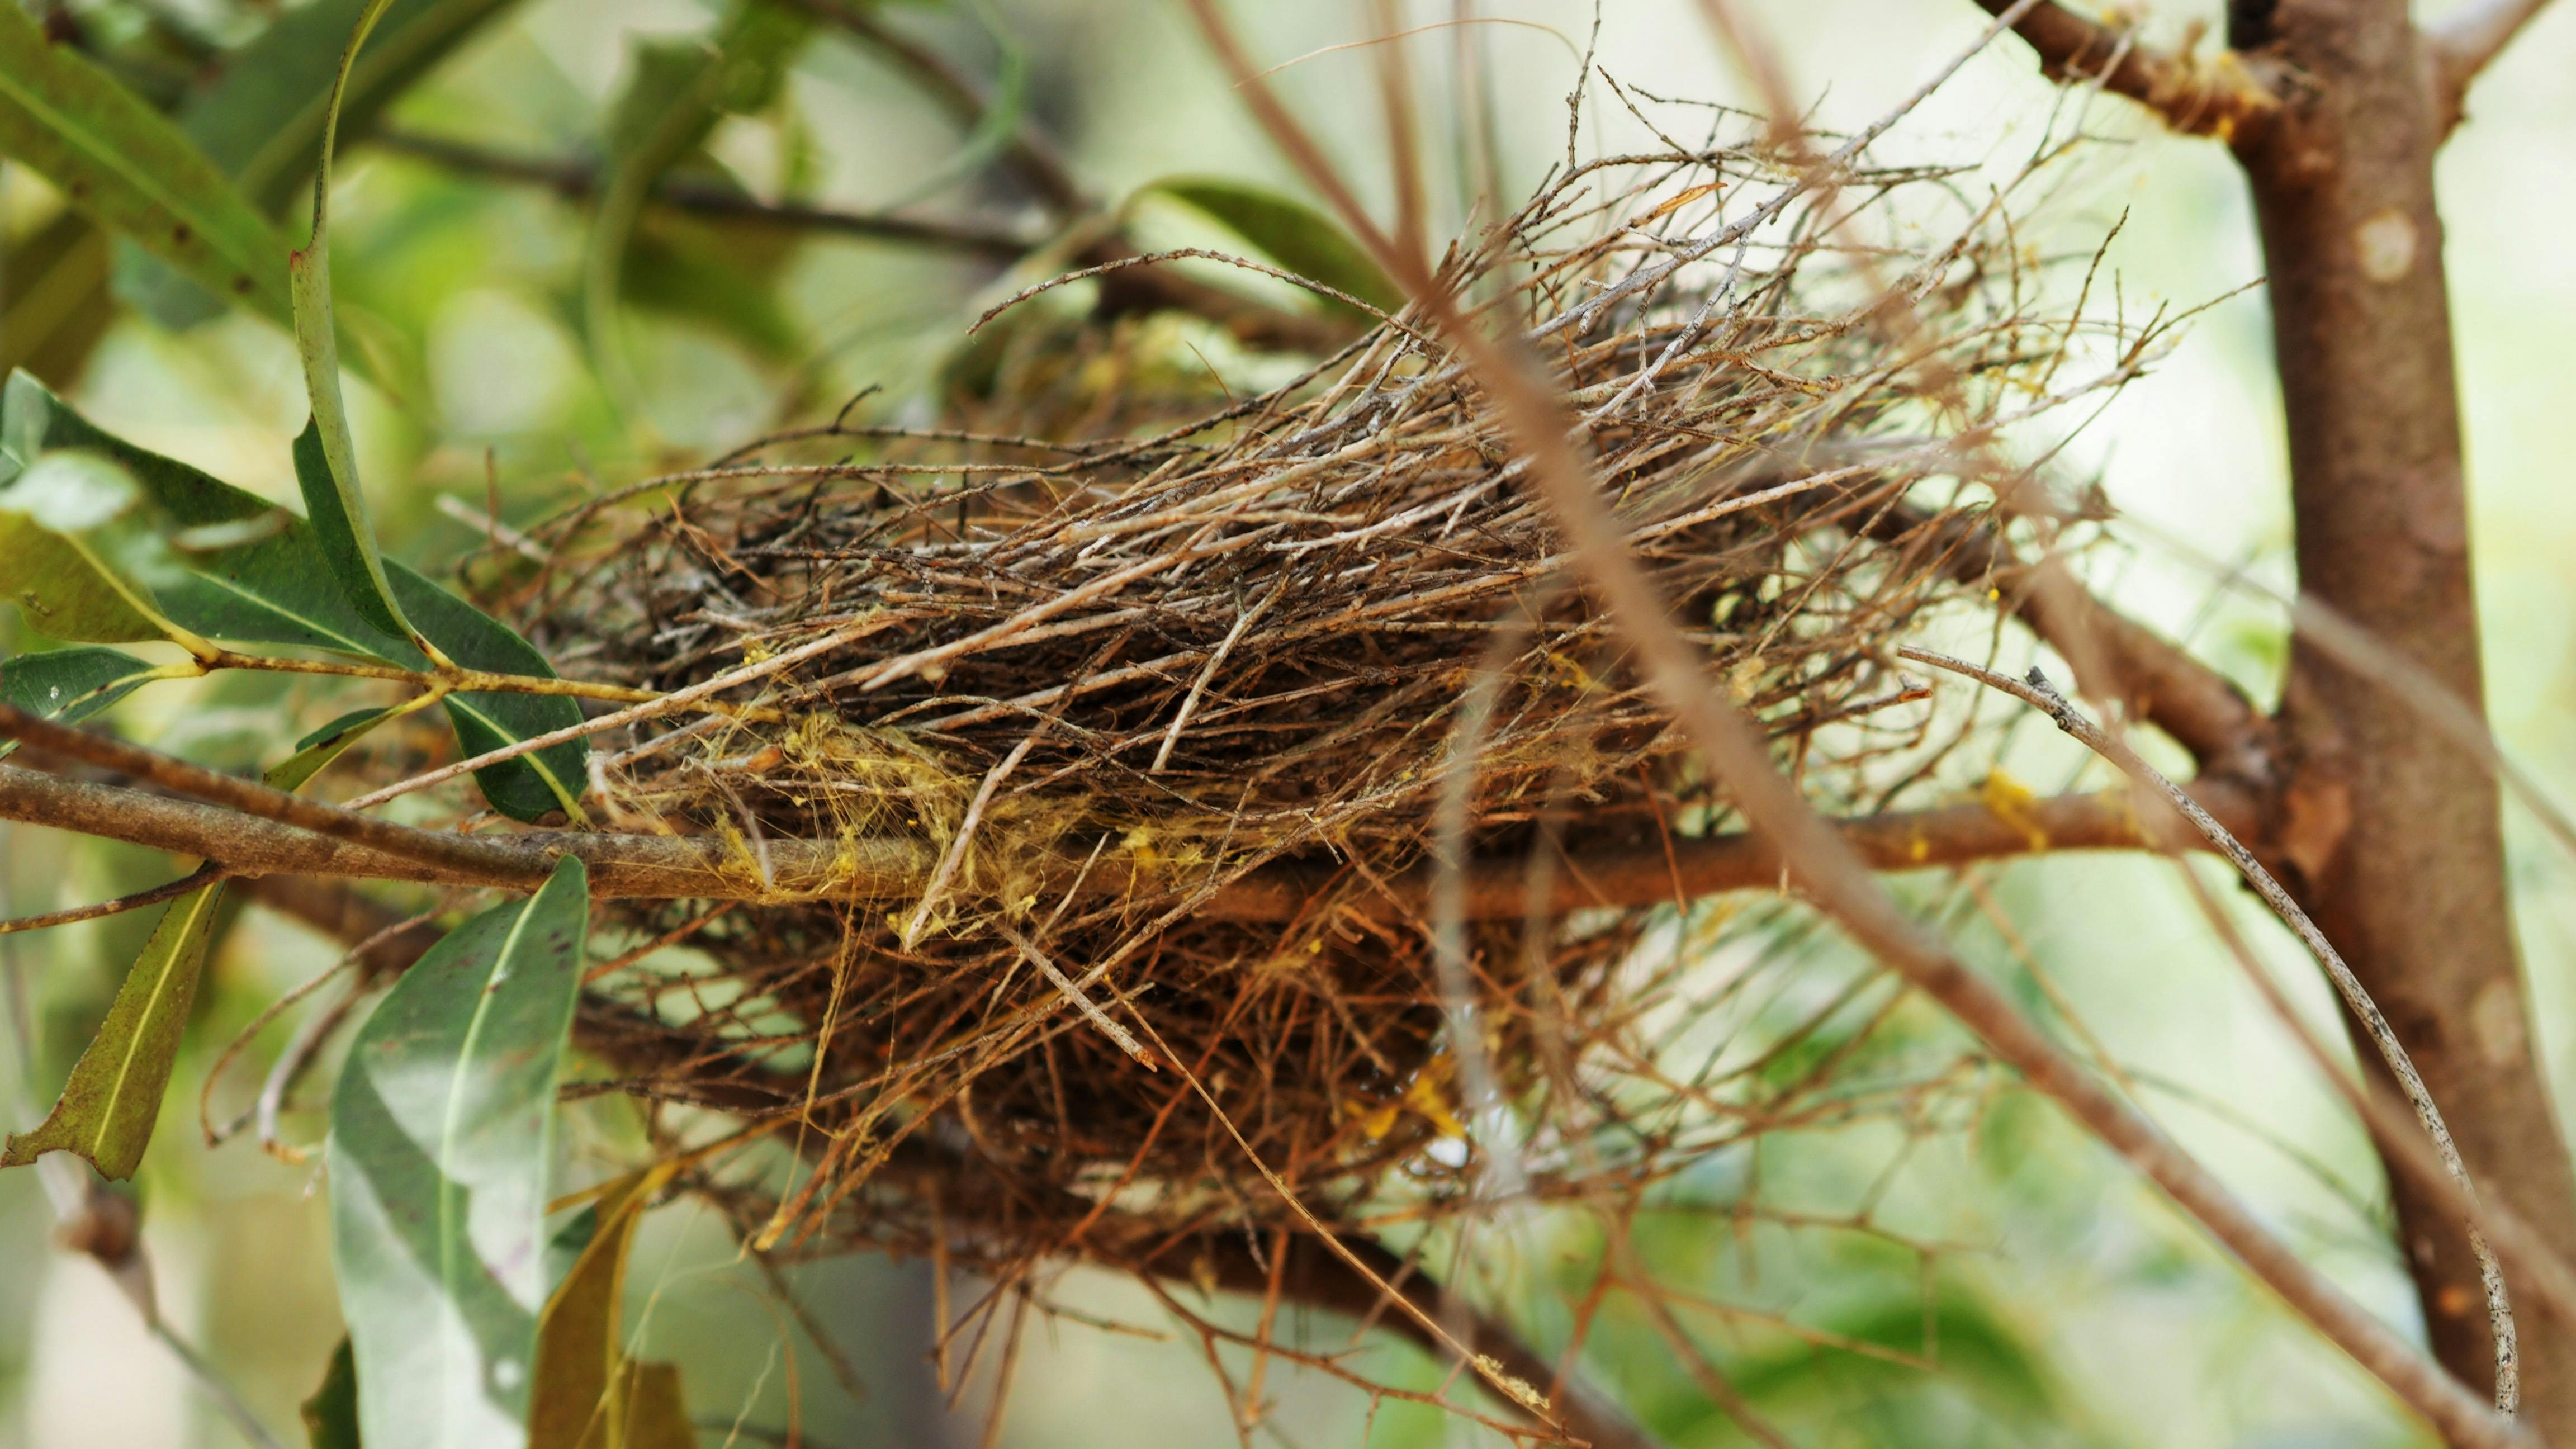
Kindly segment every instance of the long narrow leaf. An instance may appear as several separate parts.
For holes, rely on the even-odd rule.
[[[0,1167],[21,1165],[46,1152],[66,1150],[82,1155],[110,1179],[130,1177],[148,1145],[199,981],[224,888],[220,879],[171,902],[45,1121],[29,1133],[12,1136],[0,1158]],[[276,789],[296,791],[373,728],[412,709],[406,704],[348,715],[301,741],[296,753],[263,774],[264,782]]]
[[[0,660],[0,699],[19,709],[65,723],[77,723],[110,707],[143,684],[165,673],[162,668],[114,650],[84,646],[41,652]],[[0,759],[16,749],[16,741],[0,742]]]
[[[48,177],[79,209],[161,257],[216,295],[253,307],[282,324],[290,322],[292,306],[282,265],[287,245],[212,162],[165,118],[77,53],[48,42],[42,29],[19,5],[0,6],[0,152]]]
[[[361,619],[325,563],[320,540],[311,525],[261,498],[99,430],[32,378],[20,373],[0,396],[0,482],[5,482],[10,456],[52,449],[78,449],[102,454],[122,467],[172,523],[217,541],[180,554],[185,575],[158,584],[157,607],[179,627],[213,640],[327,649],[415,669],[428,662],[410,643]],[[552,666],[517,633],[398,562],[387,562],[386,573],[406,613],[449,658],[472,669],[553,678]],[[557,809],[578,820],[577,800],[585,782],[584,747],[568,743],[478,771],[476,781],[495,808],[519,820],[534,820]],[[566,696],[480,691],[452,696],[445,702],[464,754],[473,755],[579,723],[579,706]],[[14,556],[0,552],[0,574],[8,573]]]
[[[539,1327],[536,1383],[529,1414],[529,1449],[591,1449],[617,1445],[624,1416],[621,1390],[630,1375],[622,1341],[622,1290],[634,1237],[645,1208],[674,1174],[676,1162],[641,1169],[613,1182],[595,1202],[596,1225],[590,1240],[547,1302]]]
[[[395,599],[369,518],[357,468],[353,437],[340,384],[338,347],[328,259],[328,202],[338,119],[346,98],[350,72],[370,32],[393,0],[369,0],[343,53],[324,116],[315,183],[312,229],[306,245],[292,254],[289,267],[294,327],[311,407],[311,423],[295,449],[296,472],[325,557],[353,607],[370,624],[435,651],[409,624]]]
[[[70,1151],[85,1158],[110,1179],[131,1177],[150,1138],[194,996],[223,890],[219,882],[178,898],[167,908],[48,1117],[33,1131],[12,1135],[0,1155],[0,1167],[25,1165],[48,1151]]]
[[[638,51],[636,70],[611,114],[603,185],[586,255],[584,278],[585,321],[595,364],[615,395],[631,406],[637,391],[621,345],[616,305],[622,293],[626,255],[646,199],[660,176],[708,137],[725,112],[752,109],[768,101],[812,31],[807,18],[766,0],[740,0],[711,43],[653,44]]]
[[[22,452],[0,440],[0,595],[17,603],[32,627],[57,640],[97,643],[173,639],[195,646],[203,642],[173,621],[135,565],[145,552],[157,563],[164,554],[151,526],[136,517],[150,512],[141,489],[115,460],[82,450]]]
[[[533,898],[483,912],[443,940],[405,974],[360,1033],[334,1093],[328,1151],[335,1262],[355,1353],[363,1440],[369,1449],[512,1449],[523,1442],[544,1280],[546,1188],[555,1092],[580,978],[589,899],[580,862],[567,856]]]
[[[1307,203],[1270,189],[1214,177],[1174,177],[1157,182],[1144,190],[1180,202],[1219,224],[1287,270],[1390,312],[1402,308],[1405,293],[1335,221]],[[1346,304],[1327,300],[1332,310],[1352,311]]]

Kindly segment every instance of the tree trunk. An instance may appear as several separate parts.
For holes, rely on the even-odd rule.
[[[2239,0],[2239,42],[2261,43],[2292,66],[2292,93],[2280,116],[2238,139],[2264,241],[2293,480],[2300,587],[2477,706],[2482,683],[2453,354],[2432,169],[2444,130],[2427,51],[2401,0]],[[2576,1185],[2525,1019],[2494,778],[2476,757],[2449,742],[2400,696],[2340,666],[2304,637],[2294,640],[2283,716],[2295,762],[2292,819],[2322,824],[2326,849],[2301,862],[2314,912],[2393,1024],[2449,1122],[2474,1181],[2528,1219],[2561,1253],[2576,1252]],[[2398,1180],[2394,1193],[2404,1247],[2438,1357],[2467,1383],[2492,1385],[2492,1349],[2474,1264],[2459,1225]],[[2576,1326],[2541,1321],[2534,1295],[2520,1292],[2525,1419],[2551,1441],[2576,1444]]]

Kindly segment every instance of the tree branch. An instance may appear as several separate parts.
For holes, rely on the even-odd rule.
[[[2424,40],[2433,60],[2438,121],[2446,133],[2464,118],[2466,93],[2478,76],[2550,2],[2546,0],[2473,0],[2425,31]]]
[[[1017,260],[1039,245],[1038,240],[997,225],[767,203],[719,186],[684,180],[665,180],[649,194],[652,202],[691,214],[958,250],[1005,262]],[[583,199],[593,195],[599,182],[595,168],[580,162],[516,156],[458,141],[381,127],[366,138],[367,143],[454,170],[546,188],[567,199]]]
[[[2279,104],[2263,65],[2229,50],[2206,62],[2190,55],[2177,56],[2138,44],[2133,35],[2076,13],[2053,0],[2041,0],[2024,8],[2013,0],[1977,0],[1990,13],[2001,17],[2021,9],[2011,28],[2037,54],[2044,76],[2063,83],[2096,85],[2148,107],[2176,132],[2226,137],[2269,114]]]
[[[1277,145],[1450,342],[1507,422],[1511,444],[1529,460],[1528,482],[1560,525],[1587,581],[1632,649],[1638,671],[1748,821],[1773,844],[1818,908],[1870,954],[1937,1005],[2169,1196],[2297,1312],[2456,1444],[2501,1448],[2534,1442],[2291,1250],[2215,1176],[2134,1107],[2072,1060],[2002,993],[1902,909],[1775,764],[1763,733],[1711,685],[1705,653],[1673,624],[1669,604],[1636,558],[1550,382],[1526,359],[1463,317],[1435,279],[1388,241],[1314,142],[1263,82],[1213,0],[1187,0],[1190,12],[1249,107]]]
[[[1956,580],[1995,588],[2000,610],[2023,621],[2041,641],[2071,660],[2088,655],[2109,678],[2101,680],[2137,720],[2161,729],[2195,758],[2204,779],[2226,778],[2264,792],[2278,783],[2278,729],[2230,679],[2145,626],[2108,607],[2069,578],[2058,588],[2036,587],[2039,566],[2019,558],[1991,522],[1961,517],[1931,518],[1916,510],[1898,507],[1881,515],[1863,530],[1880,541],[1935,555],[1938,566]]]
[[[595,898],[902,900],[918,896],[935,864],[927,846],[904,839],[766,841],[768,875],[736,845],[711,838],[535,831],[469,837],[409,829],[320,805],[315,809],[429,840],[471,843],[473,861],[427,860],[275,820],[143,790],[69,779],[0,764],[0,816],[218,862],[236,876],[305,875],[533,890],[565,853],[584,859]],[[2123,793],[2105,792],[2039,800],[2001,812],[1976,803],[1842,821],[1839,834],[1872,870],[1934,868],[2049,851],[2173,847],[2137,821]],[[1781,860],[1757,835],[1732,834],[1577,854],[1558,876],[1550,906],[1554,913],[1599,906],[1640,907],[1733,890],[1778,887]],[[1258,869],[1217,889],[1197,910],[1203,919],[1283,923],[1303,916],[1340,873],[1329,865],[1283,863]],[[1470,863],[1465,904],[1470,919],[1520,920],[1526,912],[1526,861],[1515,854]],[[2195,786],[2202,805],[2235,829],[2256,820],[2255,799],[2239,785],[2215,778]],[[1433,875],[1427,867],[1401,874],[1359,905],[1418,912],[1428,908]],[[1134,890],[1140,878],[1094,870],[1086,891]],[[1080,874],[1082,861],[1067,859],[1057,873],[1067,881]]]
[[[2182,790],[2138,756],[2126,743],[2078,713],[2036,667],[2022,681],[1934,651],[1908,647],[1899,650],[1901,657],[1954,672],[2011,695],[2042,711],[2061,729],[2145,787],[2155,790],[2220,852],[2317,960],[2393,1076],[2438,1155],[2441,1168],[2469,1206],[2468,1240],[2479,1265],[2494,1341],[2495,1396],[2499,1414],[2511,1416],[2519,1403],[2518,1333],[2501,1269],[2478,1227],[2475,1191],[2444,1118],[2408,1054],[2374,1000],[2309,916],[2250,852]]]

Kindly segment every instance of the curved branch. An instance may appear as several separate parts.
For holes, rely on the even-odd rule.
[[[1900,656],[1952,672],[2011,695],[2040,710],[2065,732],[2145,786],[2158,792],[2232,863],[2241,876],[2313,954],[2381,1056],[2438,1153],[2443,1171],[2472,1206],[2478,1199],[2445,1120],[2409,1056],[2375,1002],[2318,927],[2254,856],[2173,782],[2154,769],[2123,742],[2077,712],[2035,667],[2024,681],[1933,651],[1903,646]],[[2497,1410],[2511,1416],[2519,1401],[2518,1336],[2501,1269],[2473,1217],[2467,1228],[2469,1245],[2478,1262],[2493,1335]]]
[[[2175,55],[2138,44],[2133,35],[2086,17],[2052,0],[1977,0],[1991,15],[2013,17],[2010,28],[2037,54],[2044,76],[2062,83],[2095,85],[2148,107],[2177,133],[2226,137],[2267,115],[2280,104],[2260,63],[2228,50],[2207,61],[2188,55]]]

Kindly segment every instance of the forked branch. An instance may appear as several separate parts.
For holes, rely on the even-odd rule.
[[[2280,103],[2259,65],[2231,51],[2209,59],[2173,54],[2141,44],[2133,33],[2093,20],[2051,0],[2019,5],[2012,0],[1977,0],[1989,12],[2001,17],[2019,12],[2010,27],[2037,54],[2044,75],[2062,83],[2095,85],[2148,107],[2176,132],[2226,137],[2267,115]]]
[[[2464,116],[2466,92],[2476,79],[2548,4],[2550,0],[2472,0],[2426,30],[2425,41],[2433,56],[2440,117],[2445,130],[2455,127]]]

